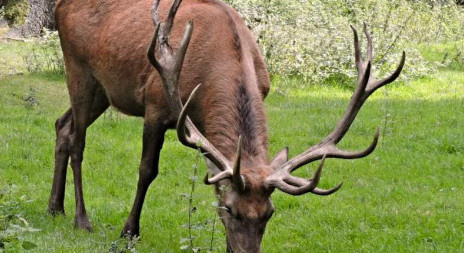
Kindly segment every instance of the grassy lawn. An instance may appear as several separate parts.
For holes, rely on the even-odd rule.
[[[276,213],[269,223],[263,242],[263,252],[464,252],[464,72],[461,66],[440,69],[437,75],[405,83],[397,83],[382,89],[368,101],[340,146],[349,149],[360,149],[369,144],[377,126],[381,126],[381,140],[375,152],[367,158],[353,161],[327,160],[320,187],[330,188],[342,180],[345,184],[338,193],[328,197],[309,195],[294,197],[278,192],[273,195]],[[121,252],[125,243],[118,237],[130,210],[136,189],[143,120],[124,116],[112,110],[106,113],[89,128],[83,168],[84,191],[88,214],[94,228],[93,234],[73,229],[74,197],[72,174],[69,169],[66,190],[66,217],[51,217],[46,210],[53,176],[54,122],[68,108],[69,102],[66,89],[65,79],[44,73],[31,75],[20,68],[18,55],[25,46],[16,43],[0,44],[0,122],[0,200],[1,208],[14,206],[10,212],[20,214],[30,225],[41,231],[21,233],[22,239],[36,244],[35,252]],[[172,130],[167,135],[160,163],[160,173],[147,195],[141,222],[141,241],[134,246],[138,252],[178,252],[189,232],[185,225],[188,221],[188,201],[194,164],[199,164],[199,178],[204,175],[206,168],[195,152],[184,147],[179,142]],[[348,102],[351,91],[338,87],[309,86],[303,89],[290,88],[295,81],[280,80],[266,100],[268,114],[271,156],[287,145],[291,155],[296,155],[328,134],[337,122]],[[211,222],[216,219],[213,189],[198,181],[193,198],[197,210],[193,215],[194,222],[199,229],[194,230],[195,246],[209,249],[211,241]],[[214,252],[224,252],[225,243],[223,225],[217,220],[214,234]],[[308,177],[318,164],[314,164],[298,171],[297,175]],[[1,62],[17,64],[13,70]]]

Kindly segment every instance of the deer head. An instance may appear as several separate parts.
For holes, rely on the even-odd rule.
[[[189,21],[179,48],[175,53],[169,43],[169,37],[176,12],[182,0],[175,0],[165,22],[160,22],[157,10],[160,0],[156,0],[153,13],[156,30],[148,52],[149,60],[158,71],[163,81],[166,96],[172,116],[177,118],[177,134],[181,143],[188,147],[200,150],[204,154],[209,168],[213,175],[206,175],[204,182],[208,185],[215,185],[219,198],[219,206],[218,211],[226,230],[228,252],[260,252],[260,245],[266,226],[274,211],[273,205],[270,197],[274,190],[278,189],[290,195],[300,195],[308,193],[319,195],[329,195],[339,190],[342,183],[331,189],[321,189],[317,187],[320,179],[326,158],[355,159],[367,156],[373,152],[377,144],[379,136],[378,128],[375,134],[372,143],[367,149],[360,151],[348,151],[339,149],[335,146],[340,142],[349,129],[357,114],[368,97],[376,90],[385,85],[394,81],[400,74],[405,62],[405,52],[395,72],[387,78],[380,80],[374,79],[371,74],[372,50],[372,40],[365,24],[364,29],[368,44],[366,61],[362,60],[356,28],[352,27],[354,35],[355,58],[358,75],[357,87],[343,116],[332,132],[319,143],[311,147],[304,152],[287,161],[288,149],[284,149],[269,163],[262,161],[252,161],[243,157],[241,152],[242,138],[238,137],[237,151],[234,159],[228,159],[211,144],[194,125],[187,115],[192,102],[201,87],[201,83],[194,89],[186,103],[182,105],[178,89],[178,81],[184,58],[193,31],[193,21]],[[304,165],[321,159],[320,165],[311,179],[300,178],[290,174]],[[157,47],[159,52],[158,57],[154,57]]]

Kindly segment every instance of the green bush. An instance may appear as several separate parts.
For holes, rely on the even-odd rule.
[[[28,200],[26,196],[22,196],[16,199],[12,192],[18,187],[15,185],[9,185],[5,186],[3,181],[0,190],[0,252],[23,252],[24,250],[28,250],[38,247],[35,243],[25,240],[23,236],[27,233],[41,231],[32,227],[23,216],[22,218],[20,204]]]
[[[9,1],[3,10],[3,16],[13,25],[23,25],[25,22],[30,9],[29,5],[27,1],[28,0],[9,0]]]
[[[407,54],[407,63],[402,75],[402,79],[423,76],[435,70],[436,65],[424,60],[417,48],[417,44],[435,43],[454,43],[461,53],[463,46],[464,13],[462,9],[452,2],[431,8],[425,1],[406,1],[348,0],[344,1],[328,0],[299,1],[276,0],[259,1],[255,0],[230,0],[227,2],[239,11],[256,36],[267,61],[271,74],[284,75],[297,75],[314,82],[321,82],[331,78],[334,74],[338,77],[353,78],[357,75],[354,68],[352,32],[349,26],[351,24],[358,28],[358,33],[362,32],[362,22],[367,22],[373,36],[374,44],[374,56],[375,76],[383,75],[395,68],[399,61],[403,49]]]

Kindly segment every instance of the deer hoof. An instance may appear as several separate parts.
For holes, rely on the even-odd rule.
[[[64,217],[65,213],[64,208],[56,208],[49,206],[48,209],[48,213],[53,216],[56,216],[63,215]]]
[[[139,227],[131,224],[126,223],[126,224],[123,229],[121,233],[121,238],[129,238],[131,239],[139,236]]]
[[[91,233],[93,232],[93,229],[87,217],[76,217],[74,221],[74,227],[78,229],[84,229]]]

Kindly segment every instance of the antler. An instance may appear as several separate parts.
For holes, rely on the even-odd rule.
[[[207,159],[214,163],[222,172],[211,179],[206,181],[208,183],[215,183],[224,178],[232,177],[235,185],[240,189],[244,189],[244,183],[240,176],[233,176],[235,174],[240,175],[240,137],[239,140],[237,160],[235,163],[235,169],[232,169],[230,163],[201,133],[195,126],[187,115],[188,109],[191,102],[195,97],[201,85],[200,83],[191,93],[184,107],[183,108],[179,92],[178,83],[186,52],[192,35],[194,21],[190,20],[186,27],[179,49],[175,53],[170,44],[170,35],[176,13],[182,0],[175,0],[170,9],[166,22],[161,22],[157,10],[161,0],[157,0],[154,5],[152,13],[156,29],[148,51],[148,56],[149,60],[159,73],[162,79],[166,98],[171,112],[171,116],[177,119],[177,132],[180,142],[186,146],[196,149],[200,149]],[[157,42],[159,42],[159,61],[155,55]]]
[[[337,191],[342,185],[342,183],[329,190],[324,190],[317,188],[325,158],[357,159],[367,156],[373,152],[377,144],[379,136],[379,128],[375,133],[373,141],[369,147],[362,151],[348,151],[342,150],[336,147],[349,129],[357,114],[368,97],[379,88],[392,82],[398,77],[402,70],[405,62],[405,54],[404,50],[400,63],[394,73],[388,77],[381,80],[375,80],[371,75],[371,63],[373,58],[372,47],[372,39],[364,22],[364,30],[367,40],[367,60],[362,62],[357,30],[351,25],[354,35],[355,60],[358,73],[357,86],[344,115],[335,128],[328,136],[319,143],[293,158],[277,169],[275,173],[269,176],[266,181],[269,186],[277,188],[291,195],[299,195],[311,192],[318,195],[329,195]],[[292,176],[290,173],[304,165],[320,159],[322,160],[321,164],[312,179],[308,180]]]

